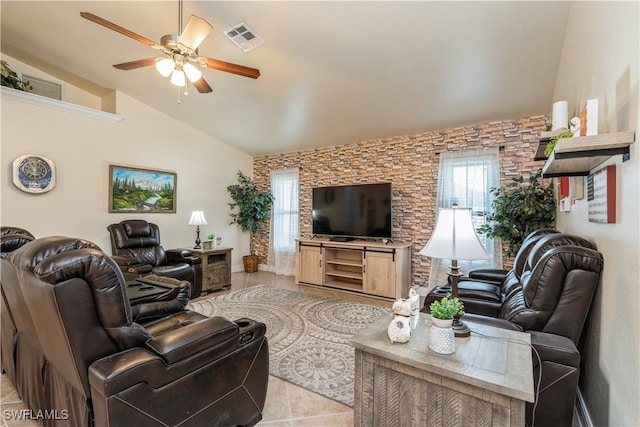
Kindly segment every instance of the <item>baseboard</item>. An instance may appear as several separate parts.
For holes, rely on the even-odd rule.
[[[577,392],[576,409],[576,420],[579,427],[594,427],[589,414],[586,404],[579,388]]]

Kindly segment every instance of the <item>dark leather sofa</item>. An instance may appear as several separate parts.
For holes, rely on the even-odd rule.
[[[2,263],[2,287],[18,289],[23,297],[22,307],[31,320],[33,329],[17,332],[28,338],[40,352],[39,364],[26,364],[32,378],[38,378],[41,395],[27,403],[30,409],[48,411],[43,424],[59,426],[173,426],[216,426],[253,425],[261,419],[268,382],[268,347],[264,324],[248,319],[231,320],[221,317],[207,317],[184,309],[184,293],[175,301],[168,301],[175,311],[154,302],[144,310],[133,311],[128,300],[124,278],[117,264],[94,244],[85,240],[66,237],[45,237],[28,243],[15,250]],[[190,287],[188,282],[164,278],[169,283],[174,282],[179,293]],[[21,367],[23,360],[19,357],[15,363]]]
[[[142,275],[152,274],[190,281],[192,298],[200,296],[202,289],[202,276],[201,259],[187,250],[181,249],[175,249],[165,250],[161,245],[159,228],[156,224],[141,220],[125,220],[110,225],[106,228],[109,231],[113,258],[118,264],[123,272],[126,280],[134,280]]]
[[[536,403],[527,403],[526,425],[545,426],[571,426],[580,372],[580,361],[579,342],[603,266],[603,258],[592,243],[579,237],[560,233],[554,233],[537,237],[526,258],[522,272],[510,274],[511,278],[517,277],[516,283],[510,283],[510,290],[503,295],[498,314],[494,317],[484,315],[484,308],[480,314],[474,314],[474,307],[482,307],[482,297],[473,301],[474,294],[464,297],[465,313],[462,319],[497,327],[527,332],[531,335],[534,384],[541,383],[536,391]],[[432,292],[425,301],[423,311],[428,312],[430,303],[436,297]]]

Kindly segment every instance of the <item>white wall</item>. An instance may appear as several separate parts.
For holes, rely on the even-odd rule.
[[[125,117],[120,123],[111,123],[3,98],[1,106],[1,224],[24,227],[39,237],[50,235],[64,235],[85,238],[101,246],[107,253],[111,253],[107,225],[129,218],[140,218],[159,224],[164,248],[186,247],[195,244],[195,228],[187,225],[192,210],[203,210],[209,225],[201,226],[201,238],[212,232],[222,237],[224,246],[233,247],[232,257],[233,271],[242,270],[242,256],[249,252],[248,235],[230,223],[226,186],[235,183],[237,170],[252,176],[252,157],[152,109],[121,93],[116,94],[116,113]],[[173,171],[177,173],[177,212],[173,214],[108,214],[109,164]],[[12,163],[15,158],[26,153],[40,154],[54,161],[57,169],[57,186],[48,193],[36,195],[22,192],[12,184]],[[16,72],[20,63],[8,57],[10,65]],[[84,97],[74,89],[70,91],[78,99]],[[54,80],[44,74],[42,78]]]
[[[631,145],[631,160],[623,163],[619,155],[604,164],[616,164],[616,198],[617,222],[613,224],[597,224],[588,222],[587,200],[578,201],[570,213],[558,212],[558,229],[577,234],[595,241],[605,261],[602,281],[593,304],[584,350],[580,388],[594,425],[629,426],[640,426],[640,257],[640,174],[640,142]],[[635,130],[637,140],[640,133],[639,100],[639,2],[572,2],[561,60],[554,92],[554,100],[569,100],[570,116],[577,113],[587,99],[599,98],[599,134]]]

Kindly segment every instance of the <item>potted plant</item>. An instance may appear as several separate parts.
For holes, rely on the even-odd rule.
[[[499,238],[508,245],[507,255],[512,258],[519,249],[525,237],[532,231],[543,228],[552,228],[555,224],[556,207],[552,183],[545,185],[541,180],[541,170],[535,173],[531,173],[527,180],[522,176],[512,179],[510,183],[503,187],[489,189],[495,196],[492,205],[492,213],[484,213],[488,222],[478,227],[478,232],[492,238]]]
[[[28,81],[24,81],[18,77],[17,73],[16,73],[9,67],[7,62],[1,59],[0,64],[1,79],[0,81],[1,85],[7,87],[22,91],[27,91],[28,89],[32,89],[32,87]]]
[[[431,303],[430,308],[432,320],[432,324],[430,330],[429,348],[437,353],[448,354],[455,352],[455,334],[452,327],[453,320],[456,315],[460,316],[464,315],[464,304],[457,298],[452,298],[448,295]]]
[[[432,318],[435,325],[439,327],[451,327],[453,319],[457,315],[461,316],[464,315],[464,304],[457,298],[450,298],[450,294],[442,298],[431,303],[430,308]]]
[[[203,249],[212,249],[213,247],[213,242],[216,234],[210,233],[207,236],[207,240],[206,240],[202,242],[203,246]]]
[[[245,176],[241,171],[238,171],[238,183],[227,187],[233,201],[229,206],[232,210],[231,214],[232,220],[231,224],[238,224],[243,232],[249,231],[250,235],[250,255],[243,256],[244,267],[246,272],[257,272],[258,258],[254,251],[254,237],[263,233],[262,223],[269,217],[271,207],[274,197],[270,192],[261,192],[250,177]]]
[[[559,139],[567,138],[571,138],[574,134],[570,131],[567,131],[562,133],[551,138],[547,143],[545,147],[544,156],[548,158],[550,156],[554,149],[556,144]]]

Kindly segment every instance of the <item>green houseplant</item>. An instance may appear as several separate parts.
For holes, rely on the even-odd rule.
[[[228,204],[232,211],[230,215],[233,218],[231,224],[238,224],[243,232],[249,231],[250,235],[250,255],[243,257],[245,271],[250,272],[257,272],[258,258],[254,251],[254,236],[262,234],[264,230],[262,224],[269,216],[271,207],[274,197],[270,192],[261,192],[251,178],[246,176],[240,171],[238,171],[238,183],[227,187],[233,202]]]
[[[508,245],[508,256],[513,257],[519,249],[524,239],[530,232],[542,228],[554,227],[555,221],[556,207],[552,183],[546,185],[542,182],[541,170],[535,173],[531,173],[527,180],[522,176],[514,178],[504,187],[489,189],[496,196],[492,204],[492,213],[484,213],[488,221],[478,228],[478,232],[492,238],[499,238]]]
[[[11,69],[6,61],[2,60],[0,62],[1,85],[7,87],[22,91],[27,91],[28,89],[32,89],[32,87],[28,81],[24,81],[18,77],[17,73],[16,73]]]
[[[544,153],[545,157],[549,157],[553,151],[558,140],[560,139],[567,138],[571,138],[574,134],[570,131],[566,131],[550,139],[548,143],[546,144]]]
[[[435,301],[430,304],[430,309],[432,318],[446,320],[452,320],[456,314],[461,316],[464,315],[464,306],[462,302],[457,298],[451,298],[449,294],[440,299]]]

